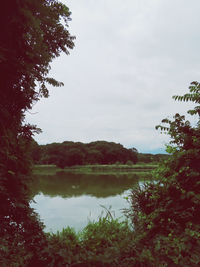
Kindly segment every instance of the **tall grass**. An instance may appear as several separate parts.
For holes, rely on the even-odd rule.
[[[73,228],[68,227],[57,233],[48,233],[47,236],[49,247],[49,254],[51,255],[49,259],[48,266],[115,266],[119,265],[119,262],[122,262],[121,255],[125,253],[126,250],[132,242],[133,237],[131,228],[129,226],[127,221],[119,221],[119,219],[114,219],[108,212],[105,217],[101,216],[96,222],[89,222],[87,226],[81,231],[76,233]]]

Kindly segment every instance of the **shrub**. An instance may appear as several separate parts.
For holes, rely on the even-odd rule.
[[[76,233],[72,228],[68,227],[60,232],[48,234],[47,233],[48,245],[48,255],[51,255],[46,262],[49,266],[66,266],[67,264],[71,266],[78,266],[79,263],[82,266],[117,266],[119,263],[121,252],[124,251],[129,244],[132,237],[130,229],[127,222],[121,222],[117,219],[106,216],[104,217],[100,217],[97,222],[89,222],[87,226],[80,232]]]
[[[138,261],[141,262],[146,261],[147,266],[199,266],[200,262],[200,218],[199,214],[200,206],[200,132],[200,120],[195,126],[191,126],[190,121],[185,121],[185,117],[176,114],[173,121],[165,119],[161,122],[169,124],[168,127],[160,125],[156,127],[169,133],[172,139],[170,143],[167,147],[167,151],[171,153],[171,157],[160,166],[154,174],[158,183],[148,183],[142,188],[139,187],[133,190],[131,197],[131,207],[129,213],[135,228],[135,243],[140,254]],[[195,82],[190,85],[190,93],[183,96],[175,96],[174,98],[181,101],[191,101],[200,104],[200,84]],[[193,110],[187,112],[192,115],[199,113],[200,107],[196,106]]]

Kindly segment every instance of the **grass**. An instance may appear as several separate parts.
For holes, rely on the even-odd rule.
[[[48,241],[49,251],[52,257],[52,261],[50,266],[69,266],[65,264],[69,264],[71,266],[116,266],[119,261],[118,257],[124,253],[127,248],[132,242],[132,231],[126,221],[121,222],[117,219],[115,219],[107,214],[108,215],[104,217],[100,217],[97,222],[91,222],[81,231],[77,233],[75,231],[73,228],[68,227],[64,229],[60,232],[47,234]]]
[[[61,169],[54,165],[35,165],[33,171],[34,174],[39,175],[54,175],[58,172],[62,171],[63,172],[70,173],[91,174],[109,174],[118,172],[123,173],[128,173],[132,172],[137,173],[144,173],[149,172],[156,168],[158,164],[153,164],[137,163],[139,164],[129,165],[122,164],[102,165],[98,165],[100,164],[94,165],[87,165],[77,166],[67,167],[63,169]]]

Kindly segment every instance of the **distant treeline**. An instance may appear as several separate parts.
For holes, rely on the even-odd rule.
[[[158,154],[142,153],[138,153],[137,156],[138,162],[145,163],[151,163],[155,162],[156,163],[160,162],[169,158],[169,154]]]
[[[158,162],[168,155],[159,154],[155,155],[138,153],[137,148],[132,148],[126,149],[123,145],[112,142],[102,141],[97,141],[89,143],[66,141],[62,143],[55,143],[44,145],[39,145],[34,141],[33,141],[31,153],[34,164],[54,164],[61,168],[68,166],[80,165],[93,164],[113,164],[117,163],[126,164],[134,164],[138,162],[150,163],[153,162]]]

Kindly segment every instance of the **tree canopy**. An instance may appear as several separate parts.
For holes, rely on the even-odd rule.
[[[25,109],[30,109],[35,102],[42,96],[48,96],[48,90],[46,86],[47,83],[57,86],[63,85],[54,79],[47,76],[50,69],[50,64],[53,59],[58,56],[62,51],[68,54],[70,49],[74,47],[73,38],[69,33],[67,29],[70,18],[70,13],[68,8],[63,4],[57,1],[51,0],[40,0],[36,1],[26,0],[14,0],[11,6],[8,1],[4,1],[1,6],[2,13],[0,19],[1,27],[0,50],[0,70],[1,76],[0,87],[3,92],[1,102],[1,110],[8,110],[12,116],[19,116]]]
[[[0,258],[6,260],[1,264],[8,265],[15,262],[15,257],[27,264],[31,257],[27,251],[28,247],[31,254],[36,253],[36,247],[33,243],[39,241],[43,234],[40,230],[41,226],[29,204],[28,189],[27,184],[30,177],[30,172],[31,162],[27,153],[33,132],[38,130],[36,126],[32,126],[24,123],[25,111],[31,108],[36,101],[41,97],[48,97],[48,92],[47,85],[60,86],[63,84],[48,76],[51,61],[62,52],[68,53],[74,46],[74,37],[69,34],[68,27],[68,22],[70,19],[70,13],[68,8],[60,2],[55,0],[14,0],[12,1],[3,1],[1,5],[0,28],[1,26],[0,45],[0,71],[1,75],[0,84],[0,109],[1,113],[0,120],[0,217],[1,226],[0,231],[0,239],[1,243]],[[17,246],[14,241],[18,240]]]
[[[32,150],[32,156],[34,163],[39,164],[54,164],[59,167],[63,168],[67,166],[79,165],[94,164],[113,164],[117,162],[125,164],[128,160],[134,164],[137,162],[137,157],[138,153],[136,149],[128,149],[119,144],[113,142],[101,141],[97,141],[89,143],[74,142],[66,141],[62,143],[55,143],[44,145],[39,146],[33,140]]]

